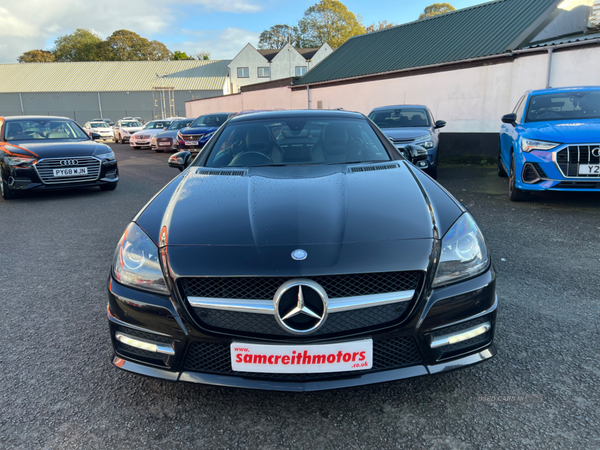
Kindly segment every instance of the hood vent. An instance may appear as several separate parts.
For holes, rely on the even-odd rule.
[[[349,170],[354,173],[359,172],[365,172],[395,169],[400,167],[396,164],[385,164],[387,165],[382,165],[362,166],[358,166],[350,167]]]
[[[195,171],[197,175],[213,176],[237,176],[242,177],[247,174],[247,170],[229,170],[209,169],[199,168]]]

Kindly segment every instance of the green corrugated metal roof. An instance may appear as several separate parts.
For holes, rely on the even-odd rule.
[[[353,37],[298,81],[296,85],[310,84],[391,72],[499,54],[523,44],[526,38],[550,16],[561,0],[498,0],[371,33]]]
[[[157,82],[164,86],[172,86],[177,90],[222,90],[228,73],[228,60],[211,61],[184,60],[180,61],[138,61],[116,62],[81,62],[0,64],[0,93],[35,92],[96,92],[119,91],[149,91],[157,81],[156,75],[168,75]]]

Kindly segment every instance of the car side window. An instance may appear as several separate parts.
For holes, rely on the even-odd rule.
[[[513,111],[517,116],[517,123],[521,123],[524,111],[526,96],[523,96],[517,104],[514,111]]]

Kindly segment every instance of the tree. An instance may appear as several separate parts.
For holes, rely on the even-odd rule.
[[[100,44],[103,42],[98,35],[89,30],[83,29],[78,29],[71,34],[58,37],[55,41],[55,46],[52,52],[57,61],[65,62],[74,61],[95,61],[102,60]]]
[[[293,27],[283,24],[278,24],[262,32],[259,38],[259,42],[258,47],[261,49],[281,49],[289,42],[296,47],[300,46],[301,42],[300,32],[298,27]]]
[[[321,0],[320,2],[308,8],[305,12],[303,17],[299,22],[298,26],[301,35],[300,40],[301,47],[319,47],[326,42],[333,47],[339,47],[346,41],[353,36],[365,33],[365,28],[357,18],[355,14],[348,10],[344,4],[336,0]]]
[[[155,61],[164,60],[173,60],[173,53],[167,49],[165,45],[157,41],[150,41],[133,32],[126,30],[118,30],[113,33],[103,44],[106,56],[106,60],[119,61],[132,61],[151,60]]]
[[[366,27],[365,30],[366,32],[370,32],[382,30],[386,28],[389,28],[397,25],[398,24],[388,22],[385,20],[381,21],[377,22],[379,23],[374,23]]]
[[[188,57],[187,53],[177,50],[173,52],[173,59],[176,60],[189,60],[194,58]]]
[[[200,51],[195,52],[194,57],[198,60],[210,60],[210,51],[204,51],[200,50]]]
[[[52,52],[44,50],[33,50],[25,52],[17,59],[19,63],[24,63],[47,62],[55,62],[56,58]]]
[[[435,3],[426,7],[423,13],[419,16],[419,20],[450,12],[456,10],[453,6],[448,3]]]

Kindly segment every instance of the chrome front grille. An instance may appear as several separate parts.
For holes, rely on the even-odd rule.
[[[580,166],[583,164],[591,164],[593,165],[600,164],[600,156],[594,156],[595,151],[593,150],[600,148],[600,144],[588,144],[584,145],[569,145],[556,153],[556,163],[563,176],[567,178],[600,178],[600,174],[580,174]]]
[[[62,158],[42,159],[34,166],[43,183],[46,184],[63,184],[81,182],[94,181],[99,178],[101,165],[101,161],[93,157],[78,157],[76,158]],[[86,166],[88,174],[82,175],[59,177],[54,177],[54,169],[77,168],[81,168]],[[61,161],[69,161],[68,165],[61,164]],[[71,162],[76,160],[77,164]]]
[[[134,136],[138,139],[148,139],[151,137],[148,135],[137,135],[139,136]]]
[[[392,142],[396,144],[401,144],[410,143],[414,141],[416,139],[412,138],[392,138]]]
[[[182,135],[183,139],[187,141],[198,141],[205,135],[203,134],[198,134],[196,135]]]

